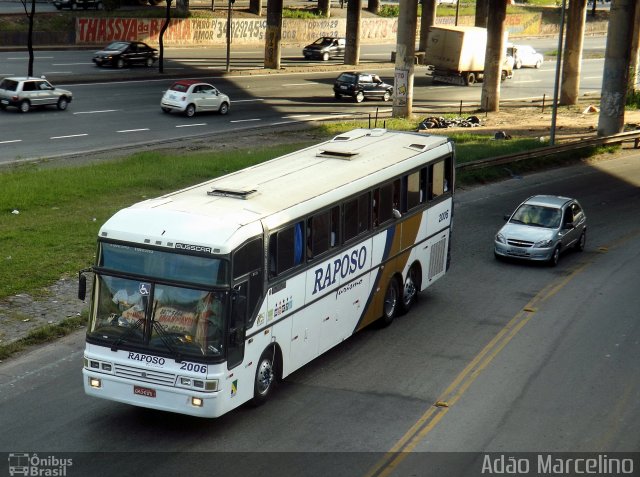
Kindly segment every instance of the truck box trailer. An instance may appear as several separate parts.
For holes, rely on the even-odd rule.
[[[432,73],[434,81],[462,85],[469,85],[484,79],[484,72],[485,54],[487,43],[487,32],[485,28],[465,26],[430,26],[428,34],[424,62],[429,68]],[[505,54],[505,60],[502,65],[501,76],[502,81],[512,77],[514,59]],[[505,46],[507,41],[505,32]]]

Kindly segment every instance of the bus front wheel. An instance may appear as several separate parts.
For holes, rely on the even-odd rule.
[[[380,321],[381,326],[385,327],[391,324],[398,312],[401,296],[400,291],[400,287],[396,278],[391,278],[384,296],[382,315],[379,321]]]
[[[275,386],[276,382],[275,357],[275,347],[270,347],[263,352],[258,362],[254,383],[254,396],[252,402],[253,405],[260,405],[267,401]]]

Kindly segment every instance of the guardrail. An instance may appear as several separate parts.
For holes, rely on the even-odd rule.
[[[456,165],[456,170],[473,170],[493,166],[517,162],[524,160],[544,157],[552,155],[576,150],[584,148],[601,146],[615,144],[619,144],[629,141],[634,141],[634,148],[640,148],[640,130],[636,130],[603,137],[598,137],[578,140],[532,150],[518,153],[489,158],[481,159],[464,163],[460,163]]]

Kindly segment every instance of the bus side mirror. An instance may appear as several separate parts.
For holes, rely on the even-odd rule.
[[[86,291],[87,283],[86,276],[81,273],[79,274],[78,293],[78,299],[84,301],[86,297]]]

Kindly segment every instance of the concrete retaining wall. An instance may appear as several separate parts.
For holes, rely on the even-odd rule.
[[[165,19],[115,18],[99,18],[84,16],[76,19],[75,45],[103,45],[114,40],[132,40],[142,41],[157,47],[160,30]],[[172,19],[164,38],[164,46],[189,46],[202,45],[218,46],[226,44],[226,19],[211,18],[201,19]],[[345,36],[346,26],[346,18],[315,20],[283,19],[282,44],[307,44],[321,36]],[[362,43],[392,43],[396,41],[398,18],[362,18]],[[237,45],[247,45],[264,46],[266,19],[232,19],[232,44]],[[554,34],[554,26],[543,25],[539,14],[508,15],[506,22],[510,37]],[[598,30],[606,33],[606,21],[600,24],[590,23],[587,31],[592,33]],[[472,25],[474,20],[473,16],[461,16],[457,23],[461,25]],[[453,24],[454,17],[440,17],[436,19],[436,24]],[[559,29],[555,25],[555,34]]]

